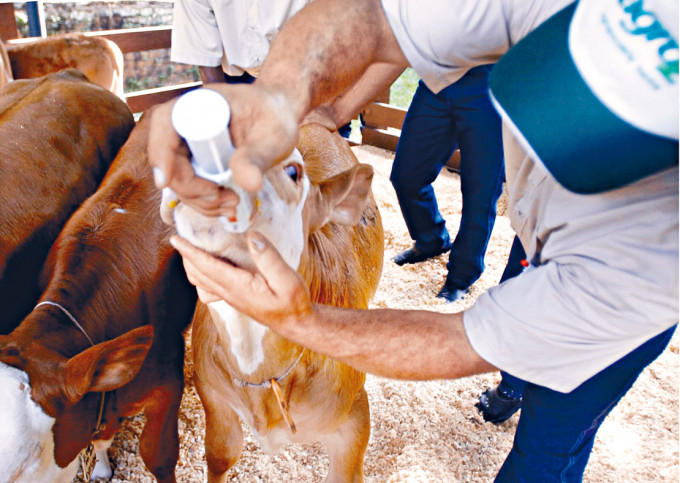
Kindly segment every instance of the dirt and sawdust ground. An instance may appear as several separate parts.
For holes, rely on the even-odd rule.
[[[371,405],[372,433],[365,459],[366,482],[491,482],[511,446],[518,415],[498,427],[484,422],[473,406],[480,392],[498,382],[496,373],[453,381],[401,382],[368,376],[366,386]],[[680,376],[678,351],[679,341],[677,335],[667,350],[641,376],[636,384],[607,419],[599,432],[585,477],[585,482],[677,482],[679,478],[678,391]],[[388,179],[394,153],[367,146],[353,148],[360,160],[373,165],[376,170],[373,189],[381,210],[386,236],[386,256],[381,285],[373,300],[373,307],[422,308],[443,312],[457,311],[471,305],[477,296],[496,284],[502,272],[513,236],[507,217],[498,217],[486,258],[486,270],[465,301],[452,305],[443,304],[434,297],[446,275],[445,256],[415,266],[397,267],[390,258],[411,244],[392,188]],[[259,449],[248,431],[242,458],[230,474],[230,482],[323,482],[328,465],[324,449],[319,445],[290,445],[272,459]],[[191,364],[187,366],[187,385],[180,416],[181,455],[176,474],[180,482],[200,482],[206,479],[203,444],[204,420],[200,402],[191,384]],[[114,482],[154,481],[139,458],[137,437],[142,427],[142,417],[132,420],[116,438],[110,452],[115,466]],[[452,236],[458,228],[461,205],[458,176],[444,171],[435,184],[440,207]]]

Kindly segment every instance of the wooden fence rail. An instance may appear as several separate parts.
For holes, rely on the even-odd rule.
[[[389,104],[389,92],[380,95],[376,101],[368,105],[362,112],[364,124],[362,131],[362,143],[395,151],[406,110]],[[116,43],[123,53],[138,52],[160,49],[168,49],[171,45],[171,25],[113,30],[84,32],[85,35],[103,37]],[[141,112],[156,104],[164,102],[200,86],[200,81],[126,93],[126,99],[133,113]],[[30,42],[32,38],[20,39],[15,19],[14,5],[10,3],[0,3],[0,39],[8,44]],[[455,165],[456,153],[449,165]]]

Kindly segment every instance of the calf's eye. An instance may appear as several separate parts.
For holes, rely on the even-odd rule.
[[[289,164],[284,167],[284,172],[295,182],[297,182],[299,178],[299,167],[295,164]]]

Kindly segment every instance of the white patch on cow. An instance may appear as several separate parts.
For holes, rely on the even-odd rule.
[[[28,375],[18,369],[0,362],[0,422],[0,481],[22,483],[43,481],[56,482],[71,482],[75,476],[78,466],[77,458],[65,468],[59,468],[54,459],[54,443],[52,435],[52,427],[55,420],[47,415],[43,411],[32,399]]]
[[[275,246],[288,265],[294,269],[298,268],[301,256],[305,246],[302,212],[310,189],[310,181],[305,174],[302,179],[303,189],[299,203],[293,207],[281,201],[270,182],[265,178],[260,196],[262,200],[260,206],[260,210],[264,219],[271,222],[254,227],[259,231]]]
[[[127,211],[125,209],[121,208],[116,208],[112,211],[123,214],[127,213]]]
[[[113,438],[109,440],[97,440],[93,441],[93,446],[96,458],[96,462],[90,478],[91,481],[108,480],[112,477],[113,473],[109,460],[107,452],[113,442]]]
[[[243,374],[248,375],[254,373],[257,369],[264,361],[264,353],[263,340],[265,335],[269,329],[263,325],[242,314],[234,309],[224,301],[220,301],[210,303],[210,307],[214,318],[216,313],[219,318],[224,324],[229,335],[230,341],[230,349],[237,361],[240,370]]]

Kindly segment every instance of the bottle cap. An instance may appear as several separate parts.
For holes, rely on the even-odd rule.
[[[229,160],[234,151],[233,145],[230,138],[228,127],[230,119],[230,106],[224,97],[215,91],[205,88],[201,88],[189,92],[181,96],[173,107],[171,118],[173,126],[179,135],[184,138],[192,154],[192,162],[198,167],[197,174],[212,180],[208,175],[220,175],[229,169]]]

